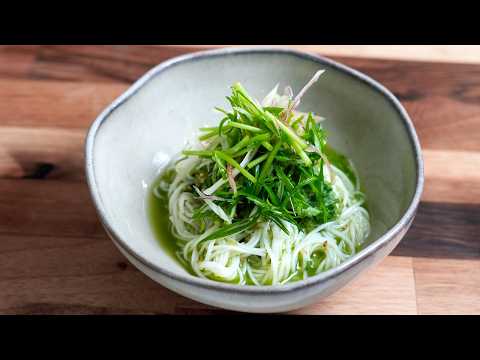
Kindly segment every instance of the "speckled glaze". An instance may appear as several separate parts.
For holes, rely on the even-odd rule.
[[[207,304],[231,310],[263,313],[268,312],[282,312],[303,307],[335,292],[361,273],[381,260],[394,249],[411,225],[423,190],[423,164],[419,142],[409,116],[396,98],[380,84],[365,75],[329,59],[295,51],[263,48],[247,49],[230,49],[194,53],[171,59],[150,70],[98,116],[90,128],[86,142],[86,171],[89,188],[100,219],[111,239],[128,260],[153,280],[182,295]],[[358,170],[371,215],[372,231],[363,249],[338,267],[305,280],[278,286],[257,287],[226,284],[198,278],[189,274],[159,246],[148,222],[145,203],[147,188],[161,169],[162,160],[178,153],[199,127],[217,122],[219,117],[211,111],[214,106],[222,105],[232,83],[239,80],[256,98],[262,98],[278,81],[282,87],[288,84],[297,92],[318,68],[328,70],[302,100],[301,110],[314,112],[327,118],[325,125],[329,134],[329,143],[352,159]]]

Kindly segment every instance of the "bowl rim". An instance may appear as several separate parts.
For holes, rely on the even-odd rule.
[[[132,257],[151,270],[172,280],[188,284],[195,287],[212,289],[236,293],[258,294],[285,293],[307,288],[327,280],[332,279],[366,259],[388,244],[403,230],[408,228],[415,215],[420,200],[424,185],[424,167],[420,143],[412,122],[407,112],[396,97],[385,87],[370,77],[346,65],[322,56],[296,50],[274,47],[245,47],[239,48],[229,47],[189,53],[168,59],[152,68],[136,81],[99,114],[89,128],[85,142],[85,166],[87,182],[99,219],[112,240]],[[236,56],[238,54],[272,54],[292,56],[311,61],[321,65],[327,65],[365,84],[385,97],[397,112],[407,132],[415,157],[416,182],[414,194],[407,209],[398,221],[380,237],[373,241],[365,248],[336,267],[306,279],[281,285],[253,286],[224,283],[193,276],[189,274],[178,274],[150,261],[134,251],[124,239],[110,226],[95,178],[93,150],[96,136],[101,126],[110,114],[136,93],[153,78],[176,65],[208,58]]]

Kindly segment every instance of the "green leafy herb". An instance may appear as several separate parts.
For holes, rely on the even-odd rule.
[[[283,222],[286,221],[296,225],[299,229],[307,231],[319,224],[330,221],[338,215],[338,201],[330,183],[325,180],[323,171],[324,159],[332,154],[326,147],[326,133],[320,124],[315,121],[313,114],[295,116],[293,112],[294,103],[290,102],[288,110],[281,107],[262,107],[246,90],[241,84],[237,83],[232,86],[232,94],[227,99],[231,106],[231,111],[215,108],[224,115],[218,127],[203,127],[200,139],[208,142],[203,150],[185,150],[182,154],[188,157],[195,156],[211,160],[207,168],[193,169],[192,176],[196,186],[203,189],[222,181],[213,194],[225,200],[215,202],[232,220],[231,224],[222,223],[221,227],[205,239],[207,240],[228,236],[255,226],[259,219],[277,224],[284,231],[289,233]],[[209,222],[222,222],[208,206],[203,205],[195,211],[194,218],[200,225]]]

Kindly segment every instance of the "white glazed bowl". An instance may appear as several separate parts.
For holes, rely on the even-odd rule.
[[[420,147],[414,128],[405,110],[394,96],[382,86],[370,78],[345,66],[324,58],[289,50],[257,49],[225,49],[196,53],[171,59],[153,68],[101,113],[90,128],[86,142],[86,168],[88,184],[101,221],[115,244],[134,265],[155,281],[180,294],[206,304],[232,310],[254,312],[281,312],[303,307],[331,294],[390,253],[402,238],[413,220],[423,187],[423,165]],[[259,287],[224,284],[192,276],[160,246],[153,233],[146,214],[146,194],[148,185],[156,178],[159,166],[154,159],[158,153],[173,155],[182,149],[186,141],[200,126],[218,121],[218,117],[212,110],[214,106],[225,105],[225,96],[229,94],[231,84],[239,80],[256,98],[261,98],[278,82],[283,86],[290,84],[296,92],[319,69],[327,70],[316,85],[312,87],[302,100],[301,110],[315,112],[327,118],[325,123],[331,144],[352,159],[358,170],[367,198],[372,224],[372,232],[363,250],[338,267],[303,281],[276,286]]]

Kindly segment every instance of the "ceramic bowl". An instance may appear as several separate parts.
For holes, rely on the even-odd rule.
[[[190,54],[171,59],[150,70],[101,113],[90,128],[86,142],[86,172],[90,191],[100,219],[114,243],[130,262],[152,279],[175,292],[200,302],[226,309],[251,312],[282,312],[306,306],[337,291],[361,273],[380,261],[394,249],[411,225],[418,205],[423,187],[423,166],[420,146],[413,126],[406,111],[390,91],[364,74],[326,58],[290,50],[257,48],[251,49],[235,49],[231,48]],[[198,127],[218,121],[218,115],[212,111],[214,106],[226,105],[225,98],[234,82],[239,81],[257,98],[261,98],[279,82],[282,87],[290,84],[296,93],[319,68],[327,71],[302,99],[301,110],[314,112],[327,118],[324,124],[329,134],[329,143],[351,158],[357,167],[370,212],[372,231],[363,249],[338,267],[305,280],[278,286],[255,287],[220,283],[192,276],[160,246],[154,235],[146,214],[146,195],[148,187],[157,175],[163,158],[179,152]]]

